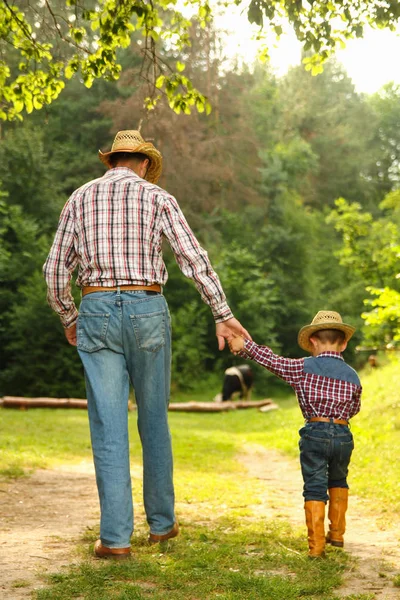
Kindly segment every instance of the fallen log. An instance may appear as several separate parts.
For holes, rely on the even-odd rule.
[[[216,403],[214,402],[192,402],[170,403],[169,408],[170,411],[197,412],[222,412],[240,409],[259,408],[269,406],[271,411],[279,406],[269,399],[265,399],[260,401],[228,401]]]
[[[265,399],[260,401],[230,401],[218,403],[212,402],[193,402],[169,403],[169,411],[194,412],[224,412],[237,409],[262,408],[268,407],[269,411],[279,407],[270,399]],[[87,409],[87,399],[63,398],[49,398],[43,397],[31,398],[8,396],[1,398],[1,403],[4,408],[18,408],[22,410],[39,407],[44,408],[74,408]],[[136,405],[129,401],[129,410],[136,410]]]
[[[4,396],[2,400],[3,407],[8,408],[19,408],[22,410],[29,408],[43,407],[52,408],[76,408],[87,409],[87,399],[63,398],[49,398],[43,397],[31,398],[8,396]]]

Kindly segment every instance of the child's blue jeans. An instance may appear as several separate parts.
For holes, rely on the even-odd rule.
[[[332,422],[312,422],[305,425],[299,430],[300,438],[299,444],[300,452],[300,461],[304,484],[303,493],[305,501],[314,500],[326,502],[329,498],[328,493],[328,488],[348,488],[347,479],[349,465],[354,445],[352,434],[348,426],[336,424]]]

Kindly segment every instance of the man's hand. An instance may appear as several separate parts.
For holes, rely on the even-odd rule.
[[[218,346],[220,351],[224,349],[225,345],[225,340],[229,342],[229,341],[238,336],[242,336],[243,337],[252,340],[250,334],[243,327],[239,321],[235,318],[231,318],[223,322],[216,324],[216,334],[218,341]]]
[[[244,349],[244,339],[241,337],[235,337],[229,341],[229,344],[230,350],[233,354],[237,354]]]
[[[70,345],[77,346],[77,340],[76,323],[74,323],[71,327],[67,328],[64,330],[67,340]]]

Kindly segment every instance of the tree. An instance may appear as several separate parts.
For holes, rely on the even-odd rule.
[[[400,187],[400,85],[392,83],[388,83],[380,90],[368,99],[368,103],[374,114],[374,118],[377,124],[375,129],[376,135],[374,142],[376,150],[376,159],[370,170],[370,174],[376,182],[380,193],[382,197],[392,190],[392,187]]]
[[[361,314],[365,322],[364,333],[366,341],[378,345],[400,342],[400,287],[399,282],[400,260],[400,231],[399,222],[400,192],[396,190],[389,194],[380,205],[381,212],[379,218],[374,218],[371,213],[362,211],[361,206],[356,203],[349,204],[343,198],[336,200],[336,207],[328,219],[343,236],[343,246],[337,253],[342,264],[351,270],[363,283],[369,295],[363,302],[370,309]]]
[[[7,203],[7,196],[0,201],[0,365],[0,395],[52,395],[64,397],[73,396],[83,397],[84,391],[81,365],[75,349],[66,343],[58,316],[49,309],[46,300],[46,286],[42,273],[42,268],[51,240],[42,233],[44,224],[25,213],[21,206]]]
[[[41,227],[42,233],[45,229],[53,231],[58,219],[60,208],[65,201],[59,192],[60,185],[58,180],[53,178],[49,164],[49,156],[45,144],[43,130],[33,127],[31,123],[24,123],[23,127],[7,130],[0,144],[0,161],[2,165],[2,179],[3,189],[7,192],[9,204],[22,206],[27,214],[42,222]]]
[[[170,108],[177,112],[190,113],[192,107],[209,112],[211,108],[206,97],[194,87],[192,82],[184,73],[185,65],[178,60],[172,63],[165,60],[164,50],[167,46],[176,54],[191,43],[189,31],[192,22],[177,10],[175,0],[162,0],[147,2],[143,0],[100,0],[95,4],[89,0],[20,0],[16,5],[7,0],[0,0],[0,36],[2,57],[0,61],[0,119],[19,119],[23,110],[30,112],[54,101],[65,87],[65,80],[77,74],[89,88],[96,78],[118,79],[121,71],[118,50],[129,46],[135,32],[142,34],[141,46],[143,59],[142,76],[151,84],[151,91],[144,101],[148,108],[154,108],[162,92],[168,99]],[[317,74],[338,44],[344,44],[347,39],[362,37],[365,25],[394,29],[400,18],[400,5],[397,0],[354,0],[350,2],[342,0],[316,0],[307,3],[300,0],[251,0],[248,9],[248,20],[260,26],[260,34],[271,29],[278,38],[282,31],[282,20],[287,17],[303,47],[312,54],[305,58],[306,68]],[[203,27],[212,17],[212,10],[208,0],[188,0],[187,4]],[[265,45],[264,56],[269,52]]]
[[[376,114],[362,96],[357,93],[352,82],[341,65],[332,59],[326,66],[323,73],[317,77],[313,77],[301,67],[292,68],[284,79],[280,80],[278,88],[281,105],[281,113],[279,117],[279,125],[286,140],[294,134],[301,137],[309,146],[316,158],[313,170],[307,173],[300,190],[306,204],[321,208],[327,205],[331,208],[336,198],[343,196],[350,201],[356,201],[368,207],[376,205],[382,197],[376,199],[375,179],[371,181],[371,168],[380,155],[375,141],[378,124]]]

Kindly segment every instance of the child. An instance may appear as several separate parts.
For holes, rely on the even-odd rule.
[[[301,348],[311,353],[312,357],[297,359],[284,358],[273,353],[271,349],[240,337],[233,338],[229,344],[232,352],[244,358],[251,358],[290,384],[295,390],[301,410],[306,422],[299,432],[300,461],[304,484],[305,515],[308,532],[309,558],[323,557],[326,542],[338,547],[344,546],[345,518],[348,501],[348,487],[347,480],[348,468],[354,444],[353,437],[348,425],[349,419],[360,411],[361,384],[357,373],[345,363],[341,355],[356,328],[344,323],[339,313],[331,311],[319,311],[310,325],[303,327],[298,334],[298,342]],[[326,537],[324,532],[325,504],[329,500],[329,531]]]

